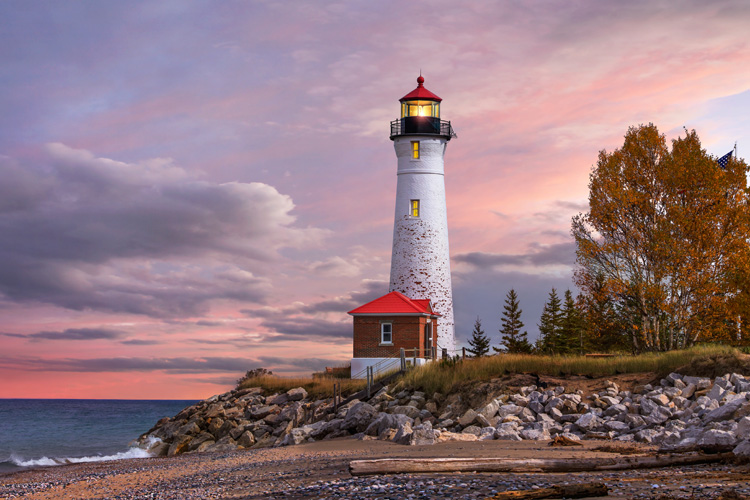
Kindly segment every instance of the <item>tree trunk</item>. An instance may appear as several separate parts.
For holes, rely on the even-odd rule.
[[[516,490],[499,493],[489,499],[491,500],[530,500],[554,498],[582,498],[608,495],[608,489],[606,485],[602,483],[589,483],[591,484],[569,485],[562,485],[532,490]]]
[[[357,460],[350,462],[350,473],[355,476],[360,475],[404,473],[483,472],[577,472],[607,470],[618,470],[665,467],[669,466],[720,462],[734,457],[732,453],[723,453],[708,455],[694,452],[681,454],[665,454],[650,456],[605,457],[569,459],[517,459],[495,458],[478,459],[472,458],[395,459]]]

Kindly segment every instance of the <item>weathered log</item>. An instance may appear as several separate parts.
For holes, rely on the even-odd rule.
[[[695,452],[679,454],[663,454],[648,456],[532,459],[486,458],[442,458],[422,459],[418,458],[398,459],[357,460],[350,462],[349,468],[352,475],[407,473],[479,472],[579,472],[603,470],[619,470],[645,468],[650,468],[720,462],[734,457],[733,453],[724,453],[709,455]]]
[[[569,446],[583,446],[583,444],[577,441],[561,435],[557,435],[552,439],[548,445],[552,447]]]
[[[606,485],[602,483],[589,483],[591,484],[568,485],[561,485],[548,488],[542,488],[534,490],[515,490],[498,493],[489,500],[532,500],[554,498],[582,498],[604,496],[608,496],[608,489]]]

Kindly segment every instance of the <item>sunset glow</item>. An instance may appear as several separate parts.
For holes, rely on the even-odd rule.
[[[587,209],[588,176],[600,150],[620,147],[628,126],[653,122],[670,140],[694,128],[708,152],[719,158],[736,146],[741,157],[750,149],[750,6],[745,2],[432,2],[428,4],[395,2],[1,2],[0,133],[0,368],[1,398],[76,398],[197,399],[228,390],[246,370],[264,366],[279,375],[309,374],[351,359],[352,320],[345,312],[388,292],[397,162],[389,136],[389,123],[404,113],[398,99],[413,90],[421,70],[428,88],[442,98],[441,109],[426,100],[418,112],[449,120],[459,136],[446,148],[445,167],[457,341],[464,345],[478,315],[496,346],[502,303],[511,286],[518,292],[526,330],[534,341],[544,299],[551,288],[571,289],[575,253],[570,231],[570,217]]]

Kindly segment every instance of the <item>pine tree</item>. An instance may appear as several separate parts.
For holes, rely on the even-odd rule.
[[[475,357],[480,357],[485,355],[489,352],[490,344],[490,339],[485,334],[479,317],[477,317],[469,344],[472,347],[467,349],[467,352],[471,353]]]
[[[561,303],[554,287],[549,294],[548,301],[545,303],[538,327],[539,328],[540,336],[537,342],[537,351],[543,353],[550,354],[558,352],[558,341],[562,311],[561,310]]]
[[[565,354],[577,352],[580,353],[583,348],[583,330],[582,315],[572,296],[571,290],[566,290],[560,319],[560,326],[557,337],[557,353]]]
[[[587,293],[583,298],[580,309],[582,310],[584,327],[584,349],[589,352],[632,351],[632,343],[627,330],[623,326],[617,306],[605,286],[603,275],[598,275]],[[630,325],[635,324],[629,320]]]
[[[493,347],[496,352],[521,353],[530,352],[531,346],[527,339],[527,332],[520,333],[524,325],[520,319],[522,311],[519,307],[519,303],[517,295],[513,288],[507,294],[503,310],[500,330],[501,336],[501,348]]]

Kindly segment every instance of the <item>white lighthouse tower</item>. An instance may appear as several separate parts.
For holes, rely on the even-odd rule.
[[[434,338],[430,339],[426,347],[435,346],[439,356],[442,349],[447,349],[451,356],[455,351],[455,340],[449,246],[444,176],[444,155],[448,141],[456,136],[449,122],[440,119],[440,108],[442,99],[424,87],[424,78],[420,75],[417,80],[417,88],[400,99],[401,107],[400,118],[392,122],[390,137],[393,142],[398,161],[396,202],[389,292],[397,291],[412,299],[429,299],[434,311],[441,316]]]

